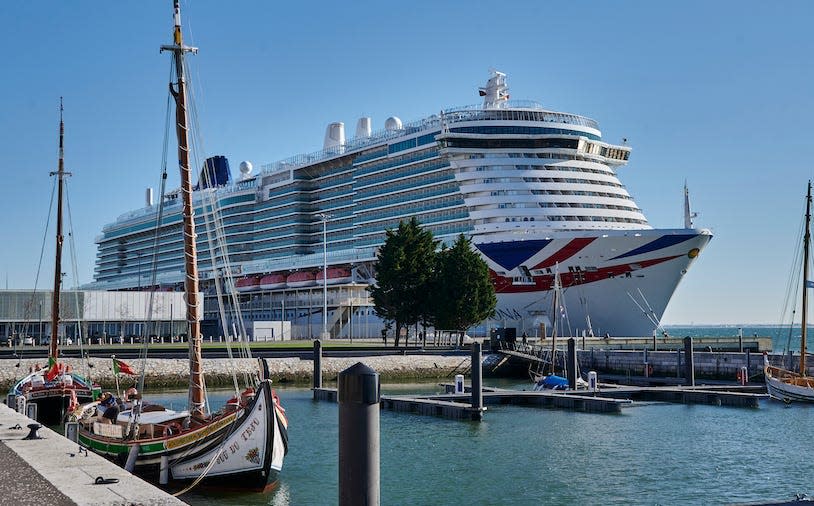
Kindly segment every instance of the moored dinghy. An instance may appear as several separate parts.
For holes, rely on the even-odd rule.
[[[183,44],[180,20],[179,0],[174,0],[174,43],[161,48],[172,53],[176,79],[170,90],[176,101],[176,127],[184,223],[183,232],[186,262],[186,315],[190,340],[189,353],[190,369],[188,410],[175,411],[135,395],[130,406],[124,405],[112,424],[98,414],[98,403],[91,403],[80,407],[73,415],[79,426],[79,443],[95,452],[121,464],[134,473],[172,488],[180,484],[188,489],[201,481],[226,483],[231,488],[264,489],[281,468],[287,449],[287,421],[282,407],[272,388],[265,362],[260,360],[259,373],[241,393],[216,412],[207,410],[204,374],[202,366],[201,345],[199,287],[190,166],[184,54],[196,50]],[[143,390],[146,352],[149,342],[145,339],[145,350],[142,356],[140,389]],[[222,261],[228,262],[228,256],[223,252]],[[229,281],[217,286],[234,286]]]

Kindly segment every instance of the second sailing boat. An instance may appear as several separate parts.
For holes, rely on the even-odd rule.
[[[37,404],[37,420],[46,425],[57,425],[63,422],[67,413],[81,403],[92,401],[100,392],[99,387],[83,376],[71,370],[70,366],[59,362],[60,297],[62,288],[63,205],[63,194],[64,178],[71,174],[64,169],[64,127],[62,102],[60,102],[59,149],[58,170],[50,174],[57,177],[57,213],[54,282],[51,304],[51,330],[48,363],[44,369],[36,367],[11,387],[9,394],[12,398],[22,398],[28,403]]]

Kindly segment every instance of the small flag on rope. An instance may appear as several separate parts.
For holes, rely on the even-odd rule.
[[[46,381],[53,381],[55,377],[59,374],[59,367],[58,363],[54,357],[49,357],[48,366],[48,370],[45,376]]]
[[[806,280],[805,283],[805,287],[808,288],[814,288],[814,281],[812,280]]]
[[[137,375],[137,373],[126,363],[122,361],[117,359],[113,359],[113,370],[115,375],[122,374]]]

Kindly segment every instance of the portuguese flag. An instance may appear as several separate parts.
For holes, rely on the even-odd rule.
[[[53,381],[55,377],[59,374],[59,366],[57,362],[54,357],[49,357],[48,364],[48,370],[45,376],[46,381]]]
[[[116,375],[120,374],[137,375],[137,373],[132,369],[130,365],[122,361],[117,359],[113,359],[113,370]]]

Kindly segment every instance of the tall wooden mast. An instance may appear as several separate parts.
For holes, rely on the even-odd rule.
[[[806,200],[805,230],[804,233],[803,284],[801,341],[800,374],[806,376],[806,352],[808,296],[809,274],[808,266],[809,262],[810,234],[811,204],[812,201],[811,188],[811,180],[808,185]]]
[[[58,194],[57,201],[57,212],[55,258],[54,283],[52,296],[51,319],[51,337],[49,355],[55,362],[58,358],[58,338],[60,298],[62,279],[61,264],[63,240],[63,187],[64,177],[71,174],[64,171],[64,130],[62,97],[60,97],[60,114],[58,168],[57,172],[50,172],[51,176],[57,175]]]
[[[190,409],[192,416],[204,417],[205,398],[204,393],[204,378],[202,368],[201,343],[199,308],[199,283],[197,265],[196,240],[194,217],[194,209],[192,203],[192,183],[189,152],[186,100],[186,86],[184,74],[184,55],[188,52],[197,53],[197,48],[183,46],[179,0],[174,0],[174,45],[162,45],[161,50],[172,51],[175,70],[176,83],[170,83],[170,92],[174,97],[176,105],[176,130],[178,142],[178,155],[181,183],[185,263],[185,271],[186,315],[189,332],[190,384]]]

